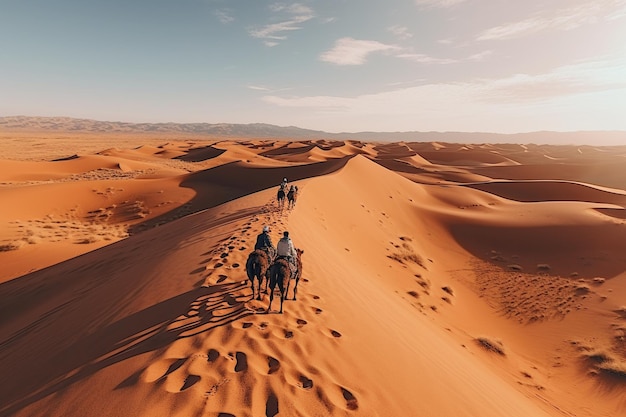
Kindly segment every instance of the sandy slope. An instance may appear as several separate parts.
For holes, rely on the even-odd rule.
[[[12,201],[1,209],[4,273],[0,287],[0,379],[3,383],[0,416],[329,416],[618,416],[626,406],[626,324],[626,279],[624,193],[618,185],[624,168],[599,176],[595,165],[624,157],[621,149],[540,148],[528,145],[374,144],[320,141],[169,141],[154,145],[114,149],[57,162],[10,161],[12,169],[1,171],[3,201]],[[299,285],[297,301],[287,300],[281,316],[277,298],[267,315],[268,297],[252,301],[244,267],[256,235],[264,224],[271,225],[274,243],[288,228],[297,246],[303,249],[304,275]],[[274,200],[277,182],[285,175],[301,188],[295,209],[279,211]],[[548,173],[553,165],[589,167],[584,170],[561,170],[561,177],[531,178],[539,160]],[[491,181],[487,169],[517,168],[515,181]]]

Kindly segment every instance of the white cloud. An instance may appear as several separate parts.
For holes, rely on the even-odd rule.
[[[259,28],[249,30],[250,35],[256,38],[263,39],[266,46],[276,46],[278,42],[287,39],[287,35],[285,33],[302,29],[301,24],[310,20],[315,17],[313,10],[307,6],[298,3],[292,4],[283,4],[277,3],[269,6],[271,11],[279,15],[277,19],[281,20],[276,23],[269,24]]]
[[[228,24],[234,21],[235,19],[231,16],[232,11],[228,9],[219,9],[214,12],[218,19],[222,24]]]
[[[525,101],[544,100],[562,96],[574,95],[584,93],[618,89],[626,89],[626,58],[615,60],[606,60],[592,61],[558,67],[548,73],[532,75],[528,74],[515,74],[509,77],[488,82],[489,89],[484,92],[484,100],[507,101]]]
[[[377,41],[369,40],[358,40],[351,38],[343,38],[336,41],[334,47],[320,55],[320,60],[341,66],[354,65],[363,65],[370,54],[378,52],[384,52],[393,57],[421,64],[440,64],[438,65],[452,64],[467,61],[481,61],[492,53],[491,51],[484,51],[473,55],[464,59],[439,58],[428,55],[413,52],[407,48],[403,48],[396,45],[385,44]]]
[[[333,48],[325,52],[320,56],[320,60],[338,65],[361,65],[365,63],[367,56],[373,53],[386,51],[399,50],[400,48],[396,46],[381,43],[377,41],[365,40],[359,40],[347,37],[337,40]]]
[[[415,2],[418,6],[431,7],[440,8],[444,8],[451,7],[466,1],[467,0],[415,0]]]
[[[291,89],[292,88],[273,88],[261,85],[256,85],[250,84],[246,86],[246,87],[251,90],[264,92],[267,93],[277,93],[283,91],[287,91]]]
[[[592,122],[591,117],[606,118],[606,114],[615,115],[621,111],[620,103],[626,102],[626,58],[613,61],[586,62],[556,68],[550,72],[542,74],[515,74],[501,79],[477,79],[465,82],[431,83],[350,97],[334,96],[287,96],[269,95],[262,98],[265,102],[288,109],[300,109],[308,118],[336,124],[336,126],[361,125],[363,129],[382,130],[420,130],[485,130],[487,126],[499,126],[499,131],[521,131],[545,128],[550,129],[573,130]],[[567,115],[589,113],[589,118],[580,121]],[[543,125],[537,124],[541,118]]]
[[[482,61],[489,56],[494,52],[490,50],[486,50],[479,53],[474,54],[468,57],[467,61]]]
[[[409,30],[407,27],[399,26],[400,25],[395,25],[390,27],[387,29],[399,39],[401,40],[405,40],[409,39],[413,37],[413,35]]]
[[[611,13],[605,17],[608,20],[615,20],[626,17],[626,2],[623,2],[623,4]]]
[[[309,7],[299,3],[289,4],[276,3],[269,6],[273,12],[286,12],[293,15],[312,15],[313,13],[312,9]]]
[[[262,100],[268,103],[283,107],[290,107],[311,108],[324,109],[328,110],[333,109],[347,109],[353,106],[358,99],[333,96],[318,96],[296,97],[265,96]]]
[[[533,18],[522,21],[510,23],[489,29],[480,34],[477,39],[482,40],[505,39],[524,36],[540,31],[548,27],[549,23],[546,19],[538,18]]]
[[[290,21],[280,22],[278,23],[267,25],[259,29],[251,30],[250,33],[254,38],[269,39],[282,40],[286,39],[286,35],[281,33],[288,31],[292,31],[301,29],[301,27],[296,25],[302,21],[292,20]]]
[[[269,91],[272,89],[265,87],[261,86],[249,85],[246,87],[253,90],[262,91]]]
[[[530,18],[515,22],[512,22],[491,28],[478,35],[477,40],[498,40],[516,38],[527,36],[545,30],[570,30],[575,29],[584,25],[595,23],[605,19],[614,19],[623,16],[626,8],[626,0],[600,0],[590,1],[588,0],[582,4],[575,6],[562,9],[554,10],[549,13],[538,14]]]
[[[410,53],[400,53],[395,55],[396,57],[423,64],[450,64],[458,62],[457,60],[445,58],[437,58],[422,54]]]

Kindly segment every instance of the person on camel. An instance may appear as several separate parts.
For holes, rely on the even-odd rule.
[[[290,266],[292,276],[295,276],[297,269],[297,253],[292,241],[289,236],[289,232],[284,230],[283,237],[279,241],[277,245],[277,257],[286,259]]]
[[[262,232],[258,236],[254,248],[255,250],[259,249],[264,251],[268,256],[268,261],[271,263],[276,255],[276,250],[272,242],[269,234],[270,230],[269,226],[265,225],[262,230]]]

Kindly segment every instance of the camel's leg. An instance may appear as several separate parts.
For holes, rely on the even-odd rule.
[[[267,313],[269,313],[271,309],[272,302],[274,297],[274,283],[270,282],[269,288],[270,294],[270,301],[267,309]]]
[[[251,300],[254,299],[254,293],[255,295],[254,286],[254,277],[248,277],[250,282],[252,292],[251,299]]]
[[[267,309],[267,313],[269,313],[271,311],[271,307],[273,299],[274,298],[273,289],[272,289],[270,293],[270,301]]]
[[[286,294],[284,286],[284,283],[279,283],[279,289],[281,294],[280,303],[280,309],[279,313],[282,314],[283,312],[283,302]]]
[[[261,275],[257,275],[258,281],[258,291],[257,300],[261,300],[261,290],[262,282],[261,284],[262,278],[262,276]]]
[[[288,299],[288,292],[290,285],[291,278],[290,280],[290,277],[287,281],[287,286],[284,292],[284,297],[282,298],[287,299]]]
[[[299,276],[297,277],[296,278],[294,289],[293,300],[296,300],[297,290],[298,285],[299,281]]]

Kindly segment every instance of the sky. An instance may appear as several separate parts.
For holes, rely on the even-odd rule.
[[[626,130],[626,0],[301,0],[297,2],[245,0],[0,0],[0,116],[65,116],[109,121],[148,122],[266,123],[334,132],[392,131],[451,131],[512,133],[537,131]]]

